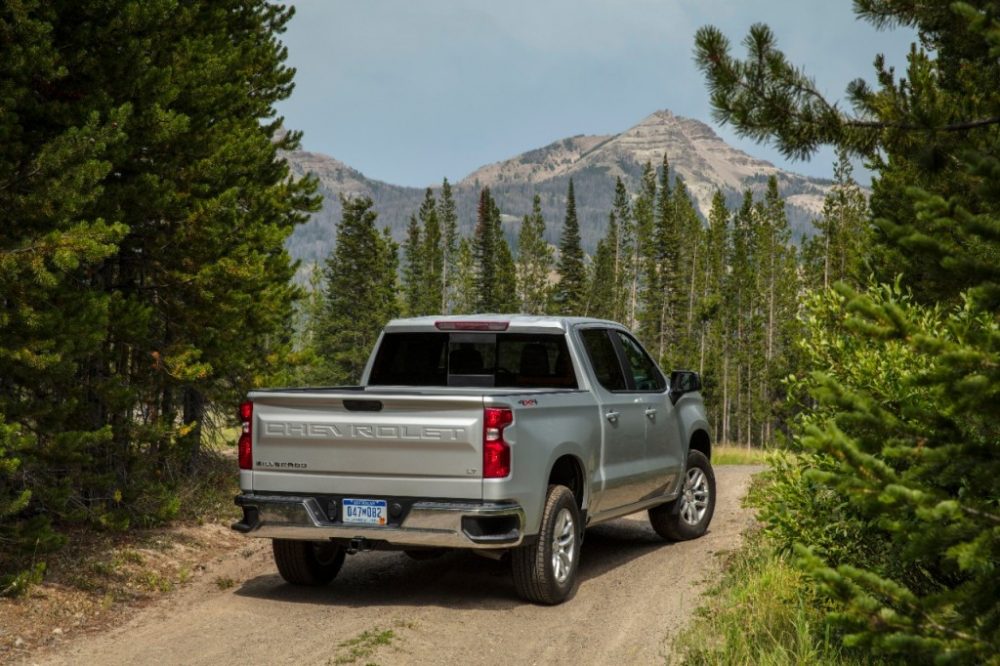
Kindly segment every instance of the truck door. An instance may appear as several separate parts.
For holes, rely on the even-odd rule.
[[[616,330],[611,333],[622,355],[628,385],[642,405],[645,422],[644,472],[639,483],[640,498],[660,496],[672,491],[679,476],[682,472],[684,449],[676,411],[667,394],[667,381],[655,363],[636,340],[625,332]]]
[[[590,507],[592,512],[611,510],[637,501],[641,494],[641,482],[645,472],[644,468],[646,428],[645,406],[641,397],[630,391],[616,346],[609,329],[601,327],[587,327],[579,331],[595,379],[594,390],[599,406],[603,435],[601,459],[602,490]]]

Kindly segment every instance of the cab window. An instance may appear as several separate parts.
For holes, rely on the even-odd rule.
[[[626,370],[631,373],[632,383],[634,391],[649,392],[660,392],[665,389],[666,384],[662,374],[652,360],[639,344],[630,336],[617,330],[614,334],[618,336],[627,366]]]
[[[585,329],[579,332],[598,381],[606,389],[612,391],[626,391],[626,382],[614,346],[607,329]]]

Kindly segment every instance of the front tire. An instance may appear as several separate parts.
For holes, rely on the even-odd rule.
[[[543,511],[538,537],[534,543],[517,548],[511,553],[514,583],[519,595],[526,600],[537,604],[556,605],[566,600],[574,588],[578,569],[583,530],[575,497],[569,488],[559,485],[549,486]]]
[[[716,486],[714,472],[708,459],[701,451],[691,450],[688,455],[681,495],[675,500],[648,510],[650,523],[659,536],[672,541],[683,541],[700,537],[706,532],[713,516],[716,500]]]
[[[272,539],[273,556],[280,575],[287,582],[294,585],[313,586],[326,585],[335,578],[344,563],[345,555],[343,548],[331,542],[320,542],[278,539]]]

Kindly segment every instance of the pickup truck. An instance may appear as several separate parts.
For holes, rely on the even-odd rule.
[[[573,593],[585,527],[646,509],[654,532],[669,540],[693,539],[706,533],[716,503],[709,431],[696,372],[672,372],[668,378],[626,328],[614,322],[586,318],[480,315],[395,319],[385,327],[363,373],[360,386],[255,390],[239,408],[242,431],[238,444],[241,494],[235,498],[244,515],[232,528],[251,537],[271,538],[277,570],[289,584],[324,585],[337,576],[347,554],[376,549],[400,549],[418,560],[451,549],[467,549],[489,557],[510,559],[517,593],[531,602],[556,605]]]

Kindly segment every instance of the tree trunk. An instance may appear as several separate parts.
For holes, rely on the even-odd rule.
[[[188,446],[188,465],[192,468],[196,463],[200,453],[202,430],[202,424],[204,416],[205,403],[204,394],[191,387],[184,387],[183,392],[183,420],[185,425],[194,424],[190,432],[185,435],[184,440]]]

